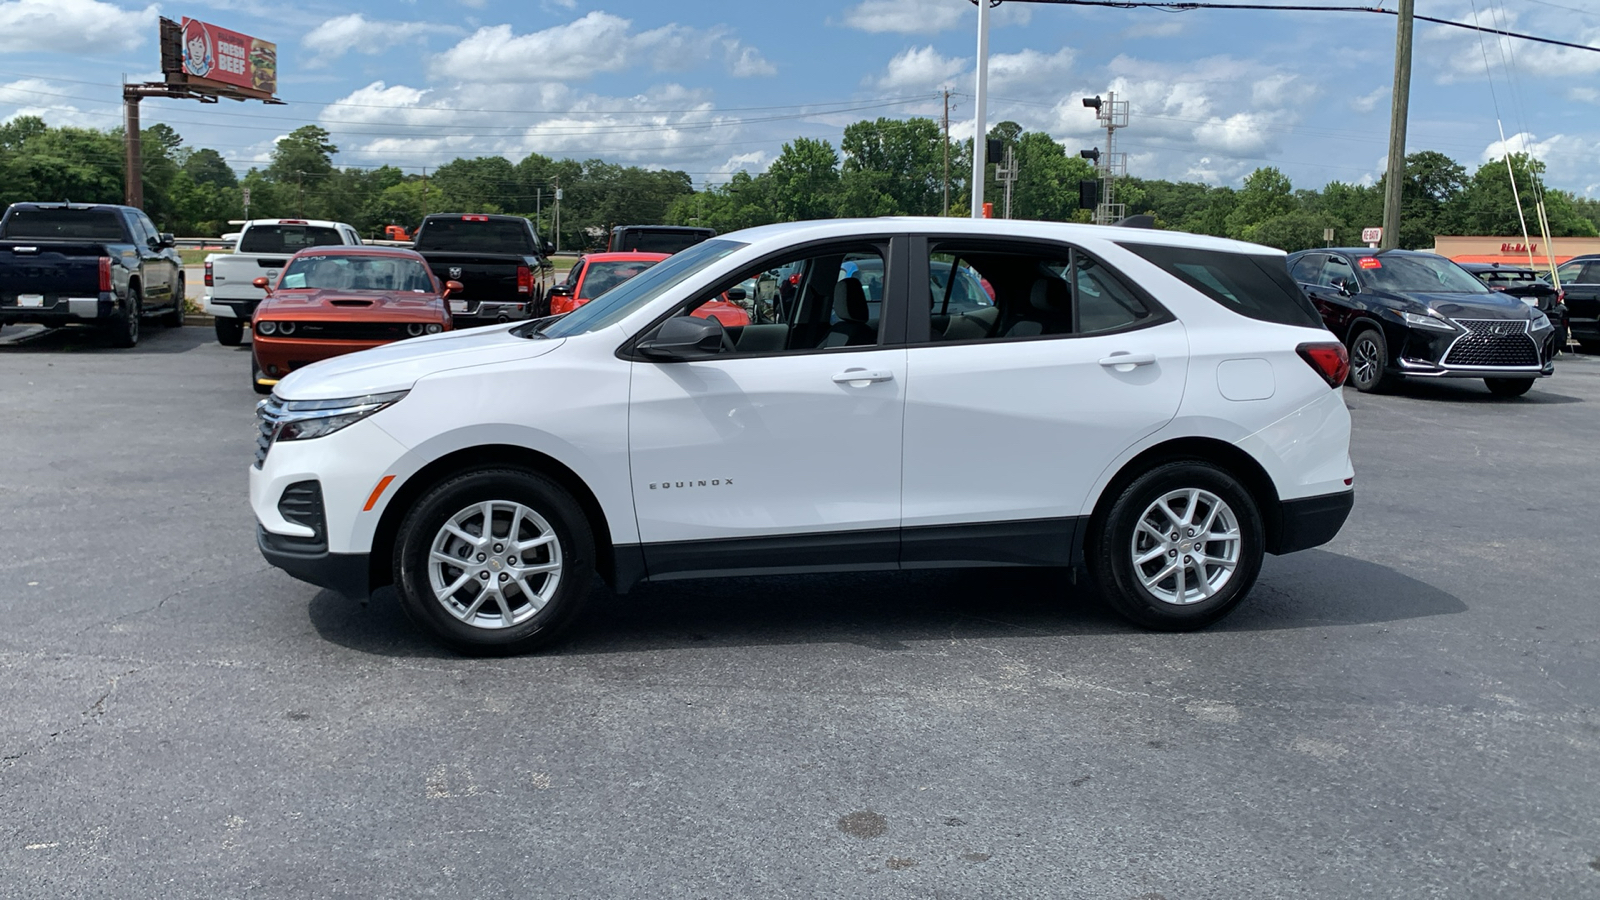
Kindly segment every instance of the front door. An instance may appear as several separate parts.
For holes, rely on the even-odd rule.
[[[864,277],[880,292],[885,286],[887,241],[880,245],[845,245],[811,249],[798,259],[769,260],[691,300],[679,313],[716,318],[727,330],[724,352],[694,361],[634,361],[632,369],[629,440],[636,515],[647,567],[652,579],[712,570],[785,571],[894,568],[898,549],[902,420],[906,381],[906,349],[887,345],[876,313],[884,304],[867,304]],[[776,270],[798,265],[803,274],[798,303],[778,305]]]

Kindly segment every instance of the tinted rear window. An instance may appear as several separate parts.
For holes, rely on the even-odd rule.
[[[237,251],[243,253],[292,253],[311,246],[339,245],[344,243],[338,230],[330,227],[284,224],[280,225],[255,225],[247,229],[241,238]]]
[[[633,231],[629,230],[621,233],[610,249],[617,252],[631,251],[673,254],[706,240],[715,235],[711,231]]]
[[[1323,324],[1318,313],[1289,274],[1284,256],[1254,255],[1188,248],[1126,243],[1121,245],[1234,312],[1255,319],[1289,325],[1322,328]]]
[[[121,242],[126,240],[118,213],[111,210],[79,209],[19,209],[12,212],[5,222],[4,238],[34,238],[50,240],[85,240]]]
[[[514,220],[470,220],[458,218],[438,218],[427,220],[416,239],[414,249],[420,252],[434,251],[515,254],[532,254],[534,250],[526,223]]]

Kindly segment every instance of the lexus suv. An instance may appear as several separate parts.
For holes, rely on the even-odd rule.
[[[638,582],[726,575],[1001,566],[1086,568],[1114,609],[1139,625],[1172,631],[1208,626],[1237,606],[1256,580],[1264,553],[1286,553],[1330,541],[1353,507],[1349,417],[1340,388],[1349,357],[1290,278],[1281,251],[1209,237],[1126,228],[1016,221],[886,218],[790,223],[741,231],[692,245],[567,315],[417,338],[339,357],[288,374],[258,408],[260,433],[249,482],[260,550],[268,561],[304,581],[356,596],[393,582],[410,619],[462,652],[515,653],[549,642],[579,613],[595,573],[620,594]],[[693,314],[739,284],[782,276],[794,289],[778,315],[740,326]],[[952,294],[977,283],[992,303]],[[869,304],[861,273],[881,275]]]
[[[1492,394],[1509,397],[1524,395],[1538,378],[1553,375],[1558,333],[1545,313],[1514,296],[1493,290],[1455,262],[1432,253],[1359,248],[1302,251],[1287,257],[1291,272],[1315,304],[1328,328],[1347,344],[1351,358],[1350,384],[1362,392],[1385,391],[1404,377],[1445,378],[1482,378]]]

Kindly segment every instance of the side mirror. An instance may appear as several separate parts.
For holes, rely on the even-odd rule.
[[[553,297],[568,297],[572,296],[572,287],[566,284],[552,286],[548,294]]]
[[[458,294],[464,291],[464,287],[461,282],[454,280],[449,280],[445,282],[444,293],[441,295],[446,298],[452,294]]]
[[[722,323],[714,318],[703,318],[692,316],[679,316],[666,320],[653,336],[637,344],[638,353],[648,358],[665,361],[679,361],[704,358],[715,355],[721,351],[725,333]]]
[[[725,298],[731,302],[739,302],[743,301],[747,298],[747,294],[745,290],[741,288],[733,288],[725,292]]]
[[[548,256],[555,251],[555,246],[553,242],[546,238],[541,238],[544,255]]]
[[[1352,292],[1346,279],[1340,278],[1336,278],[1332,280],[1331,284],[1342,296],[1350,296]]]
[[[251,284],[255,287],[264,291],[267,296],[271,296],[272,292],[270,281],[266,276],[254,278]]]
[[[175,247],[176,242],[174,234],[170,233],[159,233],[159,244],[163,249]]]

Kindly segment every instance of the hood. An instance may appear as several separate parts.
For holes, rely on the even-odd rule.
[[[408,339],[327,359],[289,373],[273,391],[279,398],[294,400],[331,399],[410,389],[420,378],[450,370],[533,358],[548,353],[564,343],[564,339],[526,338],[509,333],[518,323],[508,323]]]
[[[1532,318],[1529,305],[1518,298],[1499,292],[1480,294],[1410,292],[1404,294],[1383,292],[1384,296],[1395,299],[1403,309],[1407,302],[1426,306],[1449,318],[1482,319],[1509,319],[1526,320]]]
[[[411,292],[395,292],[319,290],[291,290],[277,292],[262,301],[255,314],[256,319],[307,321],[349,321],[380,318],[384,321],[410,321],[439,322],[446,314],[445,303],[436,295]]]

